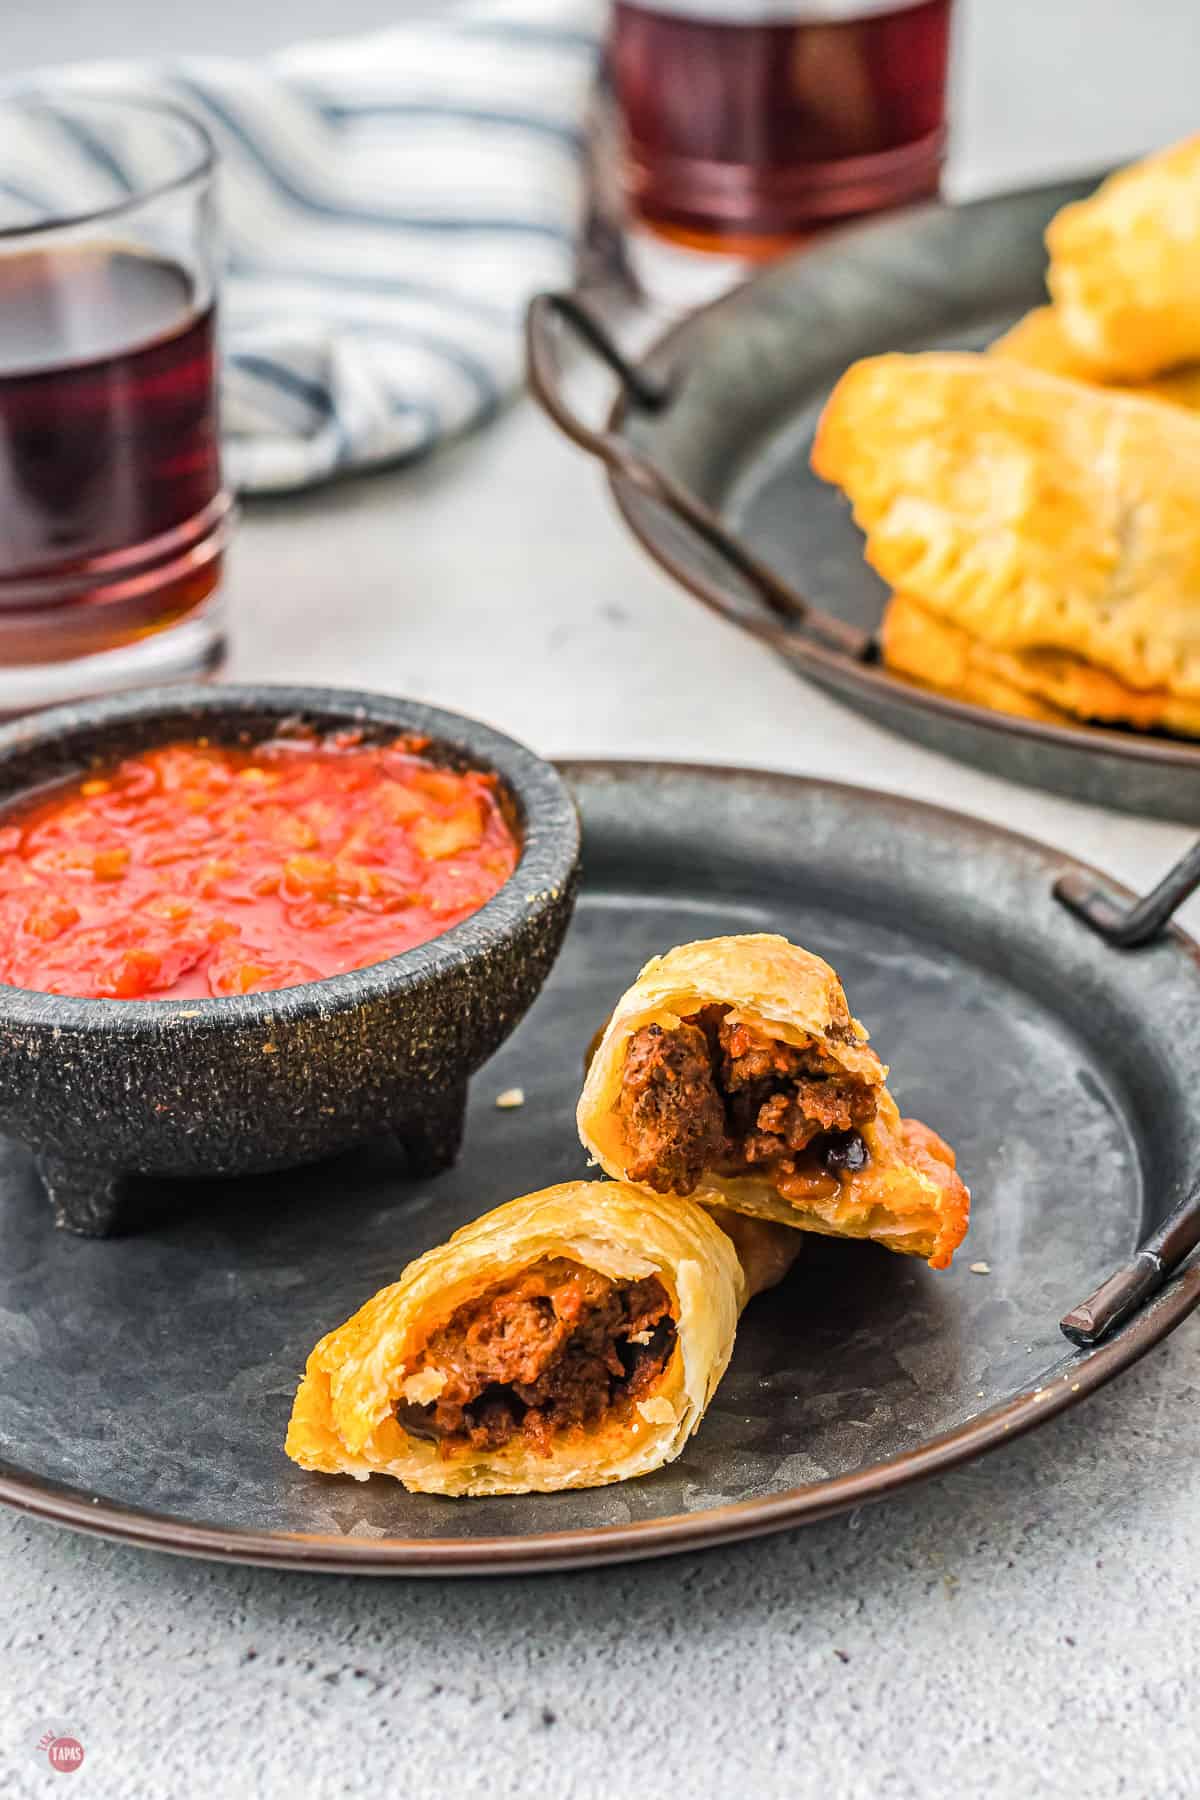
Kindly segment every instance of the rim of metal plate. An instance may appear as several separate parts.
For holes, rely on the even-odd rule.
[[[121,1506],[60,1483],[32,1478],[0,1462],[0,1502],[39,1518],[120,1542],[192,1557],[314,1572],[420,1576],[548,1572],[699,1550],[821,1520],[844,1510],[873,1503],[1006,1444],[1085,1399],[1155,1347],[1200,1305],[1200,1262],[1192,1261],[1178,1272],[1099,1346],[1085,1350],[1049,1385],[1027,1391],[908,1452],[827,1481],[659,1520],[509,1537],[349,1539],[343,1536],[246,1530],[183,1522],[157,1513]],[[995,836],[1039,854],[1082,893],[1101,893],[1132,908],[1137,897],[1093,868],[1019,834],[988,826]],[[570,780],[621,778],[636,770],[686,772],[688,766],[586,760],[561,766]],[[807,791],[843,791],[841,784],[735,768],[707,767],[691,771],[716,779],[759,774],[766,780],[788,779]],[[1181,954],[1200,966],[1200,945],[1175,926],[1170,939]],[[915,814],[963,820],[965,816],[919,802],[906,802]]]
[[[358,1540],[319,1534],[277,1533],[188,1524],[154,1513],[117,1506],[66,1487],[0,1472],[0,1502],[39,1518],[111,1540],[189,1557],[314,1572],[420,1576],[549,1572],[700,1550],[817,1522],[842,1511],[880,1501],[1008,1443],[1088,1397],[1168,1336],[1200,1303],[1200,1265],[1191,1264],[1118,1335],[1082,1358],[1050,1386],[1028,1392],[913,1451],[832,1480],[662,1520],[516,1537]]]
[[[1078,755],[1100,752],[1133,762],[1200,773],[1200,744],[1091,725],[1066,725],[1008,715],[920,687],[888,671],[879,660],[874,637],[824,612],[769,566],[704,503],[632,444],[624,429],[633,414],[665,412],[712,320],[724,309],[733,309],[788,263],[787,259],[762,271],[741,288],[678,320],[633,361],[623,355],[605,325],[576,293],[540,294],[530,303],[526,336],[528,376],[534,397],[565,434],[604,464],[616,504],[629,531],[659,566],[720,617],[761,641],[797,668],[859,691],[865,698],[884,699],[974,730]],[[567,402],[553,340],[552,321],[563,321],[618,378],[618,391],[602,429],[590,428]],[[769,615],[757,620],[735,605],[731,592],[673,551],[636,505],[639,494],[658,503],[753,589]],[[964,216],[987,213],[1039,193],[1058,194],[1062,181],[987,196],[954,208],[940,201],[907,209],[902,214],[840,228],[804,257],[822,256],[905,219],[914,222],[951,211]]]

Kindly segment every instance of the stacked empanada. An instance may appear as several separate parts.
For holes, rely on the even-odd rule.
[[[925,685],[1001,711],[1051,722],[1089,721],[1200,736],[1200,136],[1110,178],[1090,199],[1065,208],[1047,229],[1051,305],[1028,314],[984,356],[938,354],[880,357],[854,366],[839,382],[822,418],[812,456],[816,472],[844,489],[867,536],[866,556],[893,589],[880,636],[886,663]]]

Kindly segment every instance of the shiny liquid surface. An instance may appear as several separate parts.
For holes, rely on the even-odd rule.
[[[212,305],[196,311],[189,275],[177,265],[116,244],[76,250],[38,250],[0,256],[0,611],[0,664],[77,656],[137,639],[195,609],[216,587],[221,559],[213,528],[221,510]]]
[[[679,240],[702,243],[708,238],[749,253],[820,225],[936,192],[941,161],[951,0],[935,0],[854,21],[737,23],[661,13],[621,0],[614,8],[611,63],[624,129],[627,187],[635,214]]]

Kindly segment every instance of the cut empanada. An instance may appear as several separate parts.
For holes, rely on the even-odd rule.
[[[723,1209],[609,1182],[571,1181],[512,1201],[459,1230],[447,1243],[424,1254],[313,1349],[294,1401],[286,1454],[307,1469],[364,1479],[376,1472],[393,1476],[413,1491],[451,1495],[515,1494],[599,1485],[648,1473],[676,1457],[699,1424],[730,1357],[739,1313],[750,1295],[780,1279],[794,1256],[794,1234],[751,1219],[732,1219],[722,1231]]]
[[[1066,337],[1079,353],[1113,379],[1136,380],[1200,360],[1200,138],[1199,134],[1112,175],[1091,197],[1062,209],[1047,228],[1046,241],[1050,259],[1047,282]]]
[[[838,976],[825,962],[776,934],[749,934],[684,944],[649,962],[617,1005],[591,1061],[577,1112],[581,1140],[606,1173],[662,1193],[716,1195],[735,1211],[822,1234],[872,1239],[945,1268],[966,1231],[970,1196],[955,1170],[955,1155],[936,1134],[915,1120],[902,1119],[885,1083],[886,1071],[850,1013]]]
[[[1099,386],[1119,385],[1121,391],[1200,412],[1200,365],[1193,364],[1157,377],[1126,385],[1119,384],[1100,366],[1083,354],[1065,333],[1059,313],[1051,306],[1041,306],[1024,315],[1010,330],[988,346],[988,353],[1049,373]]]
[[[1200,736],[1200,701],[1176,697],[1162,690],[1134,690],[1109,674],[1063,651],[998,651],[936,615],[911,596],[895,594],[887,604],[880,630],[880,645],[887,665],[931,688],[1008,714],[1064,724],[1086,721]]]
[[[1200,700],[1200,420],[1177,408],[1042,373],[989,355],[931,353],[883,356],[857,363],[841,378],[821,417],[812,458],[815,472],[846,490],[866,539],[866,557],[892,587],[996,650],[1063,650],[1117,677],[1126,687]]]

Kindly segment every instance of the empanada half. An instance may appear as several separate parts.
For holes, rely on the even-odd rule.
[[[966,1231],[969,1199],[948,1146],[922,1123],[902,1118],[885,1084],[886,1071],[852,1017],[838,977],[826,962],[775,934],[745,934],[681,945],[649,963],[618,1002],[589,1067],[578,1109],[579,1135],[591,1155],[610,1175],[662,1192],[719,1196],[732,1210],[827,1235],[868,1238],[945,1268]]]
[[[424,1254],[314,1347],[295,1398],[286,1453],[306,1469],[365,1479],[374,1472],[392,1476],[413,1491],[450,1495],[510,1494],[594,1486],[648,1473],[677,1456],[698,1425],[729,1360],[740,1310],[751,1293],[778,1280],[792,1259],[793,1234],[746,1219],[720,1230],[721,1209],[612,1182],[572,1181],[512,1200],[458,1231],[448,1242]]]
[[[857,363],[841,378],[822,415],[811,460],[816,473],[845,489],[866,539],[866,557],[892,587],[995,649],[1067,651],[1133,687],[1200,701],[1200,420],[1178,408],[1056,377],[989,355],[932,353],[882,356]]]

